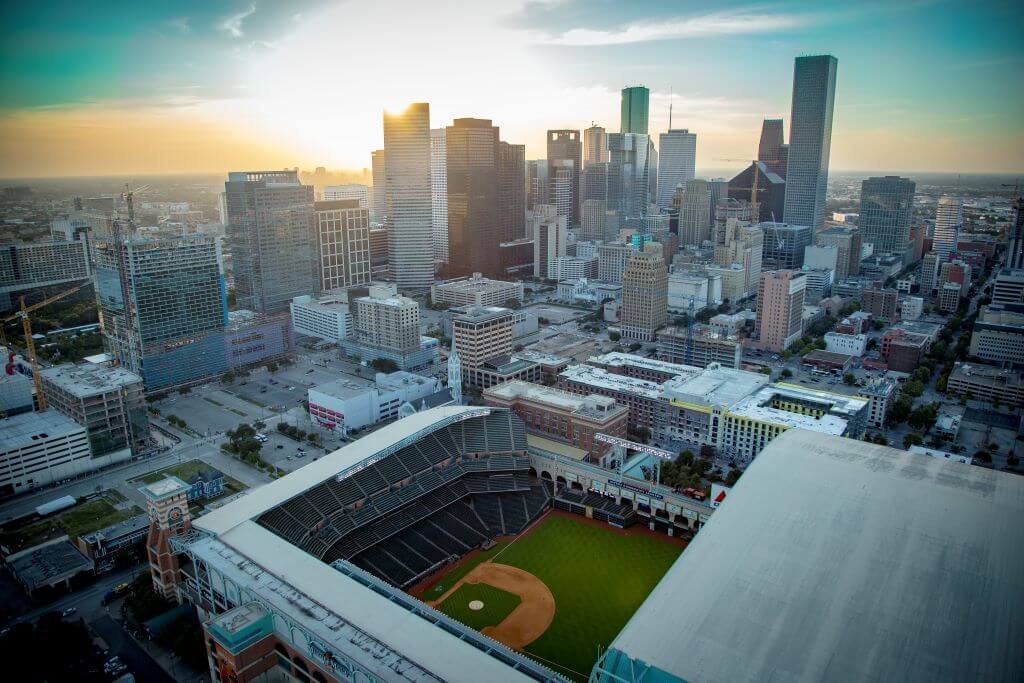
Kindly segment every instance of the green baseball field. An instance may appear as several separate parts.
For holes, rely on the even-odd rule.
[[[547,586],[554,598],[556,611],[549,627],[537,638],[523,648],[524,652],[553,669],[571,678],[585,681],[600,651],[607,647],[682,551],[680,544],[636,531],[623,533],[612,528],[562,514],[549,514],[539,525],[514,541],[489,550],[484,558],[471,557],[467,563],[471,567],[487,562],[509,565],[531,573]],[[477,629],[497,624],[517,606],[518,597],[484,584],[463,583],[437,608],[451,616]],[[442,576],[432,588],[453,587],[468,569],[465,564],[454,570],[458,577]],[[487,606],[483,610],[472,612],[467,605],[476,598]]]

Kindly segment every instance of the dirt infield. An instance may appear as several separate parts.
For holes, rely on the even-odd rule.
[[[476,567],[436,600],[428,601],[429,605],[436,607],[464,583],[475,584],[484,583],[519,596],[522,601],[500,624],[483,628],[482,633],[512,648],[521,649],[535,640],[545,632],[553,621],[556,607],[554,598],[548,587],[533,574],[512,566],[486,561]]]

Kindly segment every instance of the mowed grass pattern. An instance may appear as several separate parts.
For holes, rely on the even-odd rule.
[[[556,606],[554,621],[541,637],[525,648],[527,653],[537,655],[544,663],[574,678],[586,678],[597,658],[598,646],[605,650],[682,551],[680,547],[643,534],[625,536],[607,528],[561,516],[549,516],[542,524],[498,553],[492,561],[517,567],[532,573],[544,582],[554,595]],[[551,661],[567,667],[570,672],[553,666]]]
[[[516,595],[486,584],[471,584],[467,583],[462,585],[437,607],[440,611],[466,625],[478,630],[499,624],[520,604],[521,598]],[[480,610],[475,611],[469,608],[469,603],[474,600],[480,600],[485,606]]]

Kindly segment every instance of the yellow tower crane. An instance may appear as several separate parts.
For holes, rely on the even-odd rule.
[[[32,333],[29,313],[50,304],[60,300],[78,291],[87,285],[90,281],[85,281],[78,285],[30,306],[26,306],[24,296],[20,296],[20,310],[0,321],[0,336],[4,335],[2,331],[4,325],[14,319],[21,318],[23,328],[26,350],[31,367],[36,394],[38,411],[45,410],[45,400],[43,394],[36,353]],[[6,344],[6,338],[1,340]]]

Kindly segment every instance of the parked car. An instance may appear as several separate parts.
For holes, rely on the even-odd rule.
[[[61,617],[68,617],[76,613],[77,609],[74,607],[70,607],[65,609],[61,613]]]

